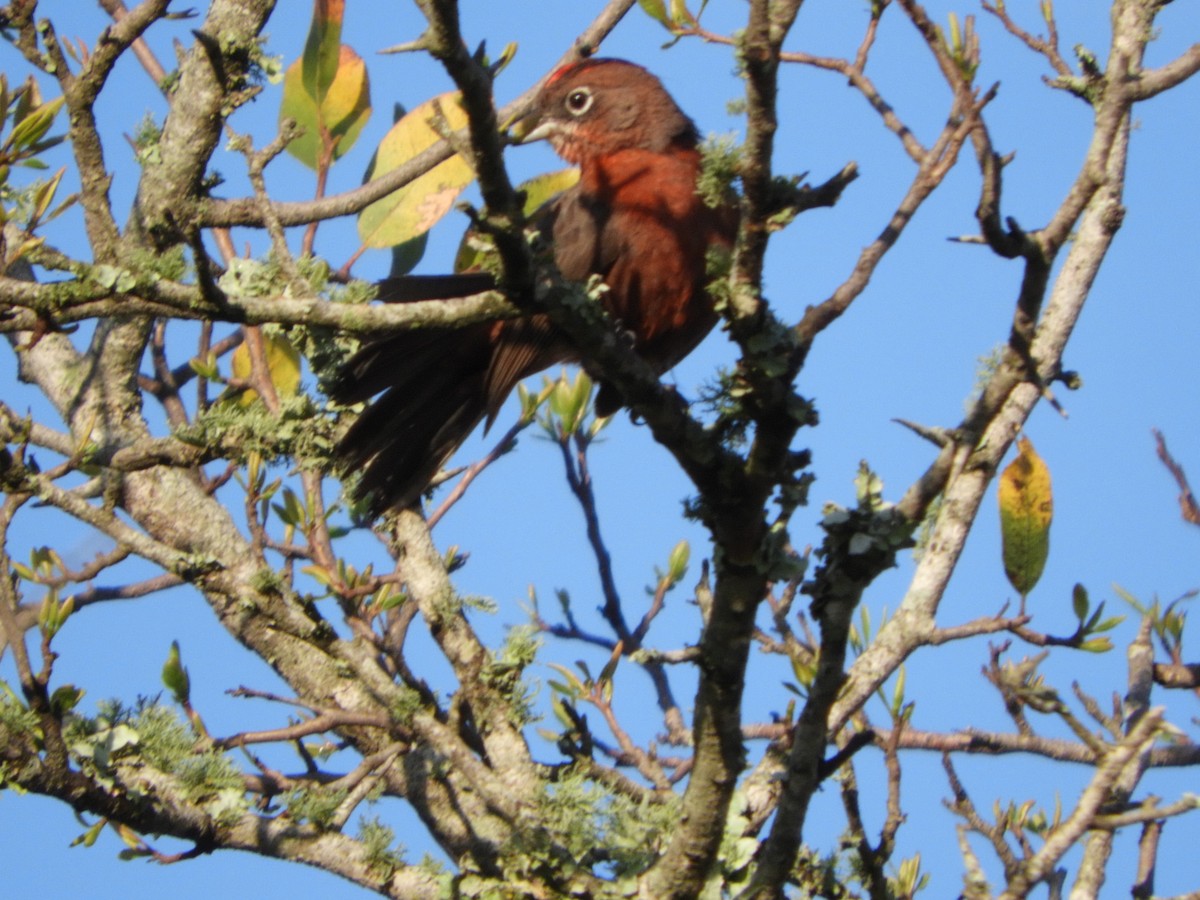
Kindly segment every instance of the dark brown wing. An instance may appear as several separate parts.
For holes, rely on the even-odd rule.
[[[368,502],[371,515],[415,504],[438,470],[484,418],[489,426],[517,381],[565,358],[566,349],[544,316],[451,328],[409,330],[367,341],[326,387],[332,399],[344,405],[371,401],[340,442],[337,452],[344,473],[358,475],[355,496]],[[494,288],[494,279],[485,273],[464,273],[460,275],[392,278],[380,284],[380,298],[389,303],[462,296]]]
[[[551,243],[557,268],[564,278],[574,281],[584,281],[593,274],[605,276],[620,249],[604,239],[605,231],[611,217],[607,209],[593,198],[583,193],[578,184],[542,207],[536,215],[541,231]]]
[[[342,439],[336,451],[344,473],[360,475],[355,487],[356,497],[368,500],[371,515],[415,503],[439,468],[487,413],[483,385],[491,348],[491,323],[456,329],[417,330],[402,332],[367,343],[345,366],[328,390],[336,402],[348,404],[372,400]]]
[[[527,318],[508,320],[497,324],[497,338],[483,382],[486,399],[486,428],[490,427],[508,395],[520,381],[557,363],[575,359],[568,344],[561,337],[545,315],[535,315]]]

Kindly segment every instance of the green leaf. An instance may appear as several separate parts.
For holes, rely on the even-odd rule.
[[[552,709],[555,716],[566,729],[571,730],[576,727],[576,723],[572,715],[574,709],[570,702],[556,695],[552,697]],[[555,690],[559,690],[564,694],[571,694],[566,690],[561,690],[566,686],[558,685]],[[554,735],[555,740],[558,736]]]
[[[413,270],[423,257],[428,243],[428,233],[423,233],[411,239],[398,244],[391,248],[392,260],[389,277],[399,277],[407,274]]]
[[[618,641],[611,654],[609,659],[601,671],[598,679],[600,683],[607,685],[611,684],[612,679],[621,660],[624,646],[623,641]]]
[[[690,546],[687,540],[681,540],[672,550],[668,560],[668,577],[672,585],[677,583],[686,575],[690,557]]]
[[[550,663],[549,666],[563,676],[566,683],[552,682],[556,690],[560,690],[564,694],[571,696],[581,696],[587,692],[587,688],[573,672],[565,667],[558,664]]]
[[[407,600],[407,595],[389,583],[383,585],[376,593],[372,603],[372,607],[381,613],[401,605]]]
[[[904,701],[906,682],[906,670],[904,666],[900,666],[893,689],[892,706],[892,711],[897,716],[904,705]]]
[[[671,24],[675,26],[689,26],[696,24],[696,19],[688,9],[686,0],[671,0],[670,8],[671,20]]]
[[[61,167],[53,177],[39,186],[35,193],[32,222],[39,223],[46,214],[55,196],[62,178],[66,171],[66,167]]]
[[[863,605],[860,612],[861,626],[861,638],[864,644],[869,643],[872,637],[872,621],[870,612],[867,606]]]
[[[1041,577],[1049,553],[1049,531],[1053,514],[1053,502],[1050,473],[1028,439],[1023,437],[1018,440],[1019,454],[1000,475],[999,499],[1005,572],[1012,586],[1023,596],[1027,596]]]
[[[950,48],[956,51],[961,50],[962,46],[962,33],[957,15],[953,11],[949,13],[950,36]]]
[[[582,369],[577,374],[574,381],[570,381],[564,373],[553,384],[553,388],[548,395],[548,405],[551,416],[557,421],[557,425],[551,422],[545,424],[557,440],[577,434],[583,424],[589,410],[593,384],[590,378]]]
[[[55,689],[50,699],[51,710],[58,716],[62,716],[74,709],[85,694],[84,690],[71,684],[65,684]]]
[[[17,122],[4,145],[4,150],[13,149],[18,151],[28,149],[42,138],[50,128],[57,113],[66,99],[61,96],[53,100],[39,105]]]
[[[161,675],[164,685],[170,690],[175,701],[181,705],[188,704],[190,697],[190,678],[186,668],[182,665],[179,645],[178,641],[173,641],[166,661],[163,666]]]
[[[818,660],[815,656],[803,660],[794,654],[789,659],[793,673],[801,688],[805,691],[810,688],[815,678]]]
[[[107,823],[107,819],[102,818],[90,827],[82,834],[78,836],[71,842],[69,846],[77,846],[92,847],[95,843],[104,827]]]
[[[1149,607],[1143,604],[1133,595],[1119,585],[1114,584],[1113,589],[1117,596],[1125,602],[1130,605],[1142,616],[1149,615],[1157,616],[1156,603]]]
[[[386,197],[370,205],[359,215],[358,228],[361,240],[369,247],[390,247],[410,240],[428,231],[450,211],[462,190],[475,178],[472,169],[459,155],[454,155]],[[439,109],[445,125],[454,130],[463,128],[468,121],[456,93],[447,93],[423,103],[399,120],[383,139],[366,177],[369,181],[399,167],[441,140],[441,134],[431,125]]]
[[[198,376],[213,381],[220,380],[220,374],[215,355],[210,353],[203,360],[197,357],[189,360],[188,365]]]
[[[330,588],[334,583],[335,579],[333,574],[324,566],[315,564],[302,567],[301,572],[311,577],[325,588]]]
[[[1076,583],[1073,588],[1072,597],[1073,612],[1079,621],[1083,622],[1087,616],[1090,604],[1086,588],[1081,583]]]
[[[289,488],[284,488],[283,504],[271,504],[274,510],[284,524],[294,527],[299,526],[305,520],[305,512],[295,492]]]
[[[309,91],[304,84],[302,60],[295,61],[285,72],[279,119],[293,118],[304,129],[304,133],[289,143],[286,150],[314,171],[320,166],[324,142],[328,139],[331,149],[330,162],[341,158],[353,145],[371,114],[369,80],[364,61],[351,47],[342,46],[336,59],[338,63],[332,81],[318,97]]]
[[[638,0],[638,4],[647,14],[666,27],[671,27],[671,22],[664,0]]]
[[[345,0],[314,0],[313,15],[302,59],[303,86],[308,94],[320,102],[334,82],[339,66],[340,42]]]
[[[1092,634],[1099,634],[1113,629],[1122,623],[1126,617],[1122,615],[1117,615],[1097,622],[1088,628],[1088,632]]]
[[[536,176],[518,185],[516,189],[524,195],[523,212],[526,217],[530,217],[549,201],[578,182],[580,173],[577,168],[568,168]],[[468,230],[461,243],[454,264],[455,271],[468,271],[482,267],[484,258],[491,252],[493,244],[490,238]]]
[[[577,693],[571,689],[568,685],[560,681],[553,679],[548,679],[547,683],[552,690],[571,697],[577,696]]]
[[[51,588],[44,598],[39,610],[38,623],[41,630],[46,639],[52,639],[61,629],[74,610],[74,595],[70,595],[59,604],[57,588]]]
[[[128,850],[123,850],[118,854],[120,858],[127,861],[136,858],[147,855],[148,851],[145,844],[134,830],[125,824],[117,822],[114,826],[122,840],[127,846]]]

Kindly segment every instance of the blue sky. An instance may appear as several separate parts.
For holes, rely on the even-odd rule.
[[[1200,414],[1195,399],[1200,182],[1195,178],[1198,90],[1194,82],[1139,107],[1127,189],[1127,216],[1066,355],[1065,366],[1082,374],[1082,391],[1057,390],[1069,417],[1040,405],[1026,431],[1053,472],[1056,513],[1048,569],[1029,600],[1036,628],[1061,635],[1071,632],[1070,586],[1080,581],[1114,613],[1125,612],[1111,586],[1168,601],[1199,585],[1195,530],[1179,521],[1173,484],[1155,458],[1151,428],[1162,429],[1175,456],[1200,480]],[[978,174],[968,155],[919,215],[852,310],[817,342],[798,387],[817,402],[822,424],[800,437],[814,452],[812,506],[796,515],[793,543],[819,543],[816,521],[825,502],[851,504],[858,461],[868,460],[895,500],[930,461],[931,450],[892,419],[951,426],[960,417],[981,359],[1006,337],[1020,271],[982,248],[946,240],[973,231]],[[823,180],[854,159],[863,171],[836,209],[811,211],[775,239],[765,292],[786,320],[828,296],[884,224],[913,167],[864,101],[836,75],[784,67],[777,169]],[[520,622],[531,587],[552,615],[555,589],[569,589],[585,622],[599,592],[580,514],[567,492],[556,448],[530,433],[437,528],[437,540],[471,553],[457,580],[463,593],[493,597],[500,612],[479,622],[486,633]],[[278,689],[276,677],[223,634],[196,593],[180,590],[79,615],[59,636],[57,679],[86,686],[90,701],[159,692],[159,672],[170,640],[180,639],[195,689],[194,700],[214,733],[283,724],[285,711],[223,695],[239,685]],[[0,837],[8,893],[103,898],[169,892],[179,900],[230,890],[277,895],[366,896],[362,890],[316,871],[230,853],[171,867],[116,861],[120,843],[110,832],[89,850],[66,846],[81,829],[63,805],[7,792],[0,799]],[[981,14],[983,58],[979,84],[1002,83],[988,116],[997,150],[1017,152],[1006,174],[1005,212],[1029,228],[1043,223],[1076,173],[1089,135],[1090,113],[1079,101],[1043,86],[1044,64]],[[677,540],[691,540],[693,569],[707,551],[703,534],[679,514],[689,486],[645,430],[619,416],[593,451],[592,464],[605,532],[622,592],[633,611]],[[375,113],[355,148],[333,171],[331,191],[354,187],[389,123],[392,102],[411,107],[450,85],[438,66],[416,56],[376,56],[379,49],[416,38],[422,21],[407,5],[351,3],[344,39],[368,60]],[[602,49],[654,69],[704,133],[739,132],[742,122],[725,108],[741,92],[728,49],[688,40],[664,51],[665,32],[636,10]],[[463,2],[468,39],[521,46],[496,88],[502,102],[523,91],[559,57],[600,3]],[[1007,728],[1001,702],[978,673],[987,660],[987,641],[978,640],[921,654],[908,666],[908,695],[918,703],[913,724],[927,729]],[[944,120],[949,95],[898,9],[886,16],[869,74],[921,139],[929,140]],[[935,879],[928,896],[951,896],[961,884],[952,820],[940,806],[949,791],[935,755],[904,757],[909,823],[901,833],[901,856],[919,850]],[[1014,596],[1001,567],[995,501],[988,501],[938,616],[947,625],[995,612]],[[145,110],[161,119],[164,105],[132,58],[123,61],[96,110],[105,131],[115,205],[126,210],[138,176],[122,134],[131,133]],[[959,760],[959,772],[983,809],[1002,798],[1074,801],[1088,771],[1016,758]],[[809,0],[787,47],[834,55],[854,52],[868,4]],[[1102,701],[1124,690],[1124,645],[1134,630],[1129,621],[1114,634],[1118,649],[1110,654],[1055,653],[1042,670],[1065,693],[1074,679]],[[1063,3],[1059,23],[1064,49],[1080,42],[1103,54],[1109,18],[1103,4]],[[1160,65],[1200,35],[1200,14],[1192,4],[1168,6],[1147,62]],[[763,721],[788,701],[778,663],[755,659],[746,718]],[[282,2],[270,26],[268,50],[291,61],[302,49],[310,5]],[[61,522],[47,512],[30,517],[29,547],[54,542],[76,563],[106,546],[83,531],[64,538]],[[733,358],[729,343],[717,334],[671,375],[687,395]],[[105,18],[90,5],[62,0],[40,4],[62,33],[93,41]],[[652,636],[666,649],[694,640],[697,619],[681,587]],[[311,173],[286,156],[267,172],[269,188],[282,200],[312,196]],[[274,135],[279,89],[271,88],[233,123],[263,145]],[[809,840],[827,850],[844,826],[834,789],[825,790],[810,820]],[[907,559],[872,587],[867,599],[875,620],[902,597],[913,564]],[[465,220],[455,215],[438,228],[421,271],[447,270]],[[352,222],[323,225],[317,250],[338,266],[357,248]],[[1200,834],[1195,817],[1167,824],[1161,860],[1186,859]],[[558,165],[547,147],[511,150],[509,167],[518,180]],[[427,843],[399,803],[380,809],[416,859]],[[704,24],[726,34],[738,26],[745,4],[713,2]],[[1157,891],[1165,895],[1199,887],[1188,865],[1161,869]],[[149,39],[163,60],[172,58],[171,40],[191,41],[188,22],[162,25]],[[238,157],[224,152],[218,162],[230,197],[247,192]],[[1184,774],[1153,774],[1145,784],[1168,798],[1195,785]],[[0,374],[8,402],[33,404],[6,358]],[[636,710],[646,681],[623,670],[616,695]],[[1126,891],[1134,844],[1120,841],[1112,890]],[[1194,697],[1160,694],[1179,726],[1196,714]],[[388,255],[375,251],[354,268],[359,278],[385,275]],[[879,759],[868,751],[858,762],[865,793],[879,780]],[[547,648],[545,659],[565,662],[596,655],[577,647]],[[23,77],[24,67],[6,44],[0,54],[11,84]],[[937,22],[972,7],[932,1],[926,6]],[[1010,8],[1036,31],[1036,4],[1013,2]],[[491,444],[477,435],[461,452],[466,461]],[[630,727],[649,736],[660,726],[652,717]],[[868,809],[868,823],[880,821],[882,802]],[[0,678],[13,678],[6,656]]]

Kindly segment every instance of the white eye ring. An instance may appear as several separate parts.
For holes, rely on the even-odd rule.
[[[564,104],[568,112],[572,115],[578,117],[584,115],[591,107],[594,100],[592,93],[587,87],[578,87],[570,91],[566,96],[564,100]]]

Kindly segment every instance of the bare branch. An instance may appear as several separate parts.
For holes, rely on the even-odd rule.
[[[1029,859],[1023,862],[1009,878],[1005,891],[1000,896],[1001,900],[1011,900],[1026,896],[1029,888],[1047,878],[1063,856],[1092,825],[1099,809],[1109,798],[1110,790],[1139,755],[1147,751],[1156,738],[1162,723],[1161,709],[1147,712],[1122,742],[1112,748],[1098,767],[1096,773],[1071,813],[1061,825],[1048,835],[1042,847]]]
[[[1144,100],[1183,84],[1200,70],[1200,44],[1194,44],[1181,55],[1167,64],[1155,69],[1144,69],[1140,72],[1133,90],[1135,100]]]
[[[1153,432],[1155,438],[1158,457],[1173,477],[1180,492],[1178,499],[1182,518],[1188,523],[1200,526],[1200,506],[1190,486],[1184,469],[1170,454],[1167,448],[1165,439],[1160,431]]]
[[[1046,38],[1033,35],[1020,26],[1012,19],[1003,3],[994,4],[985,0],[981,5],[985,10],[998,18],[1007,30],[1034,52],[1044,56],[1058,76],[1065,79],[1072,78],[1074,74],[1061,55],[1059,48],[1058,32],[1052,4],[1041,7],[1046,15],[1046,23],[1048,27],[1048,34]]]

